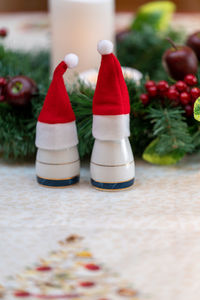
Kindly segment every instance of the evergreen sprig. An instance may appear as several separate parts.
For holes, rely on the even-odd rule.
[[[161,107],[159,108],[149,108],[149,112],[147,117],[153,125],[153,135],[159,139],[156,145],[156,152],[161,155],[172,152],[174,150],[178,150],[184,153],[191,153],[194,149],[194,144],[192,144],[192,136],[190,135],[188,126],[186,122],[186,118],[183,116],[183,112],[181,108],[168,107],[166,108]]]

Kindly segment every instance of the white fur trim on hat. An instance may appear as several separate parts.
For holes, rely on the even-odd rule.
[[[79,59],[77,55],[72,53],[68,54],[67,54],[64,59],[65,63],[67,64],[68,68],[73,68],[77,66]]]
[[[98,52],[102,55],[107,55],[113,52],[113,43],[111,41],[107,40],[100,40],[98,43],[97,48]]]
[[[78,144],[78,141],[76,125],[75,121],[67,123],[53,124],[49,124],[37,121],[36,132],[36,147],[39,148],[49,150],[60,150],[72,147]]]
[[[130,136],[129,115],[130,114],[124,114],[122,115],[111,115],[107,116],[99,115],[93,115],[93,120],[92,131],[94,138],[101,140],[117,140]]]

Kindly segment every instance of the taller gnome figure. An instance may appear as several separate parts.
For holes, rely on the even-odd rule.
[[[92,152],[90,168],[92,185],[98,189],[109,190],[121,190],[129,187],[134,184],[135,170],[135,166],[132,151],[128,137],[130,136],[129,116],[130,112],[130,107],[129,96],[127,88],[119,62],[113,53],[113,44],[109,41],[105,40],[101,40],[98,44],[97,48],[102,57],[96,88],[93,100],[93,124],[92,131],[95,141]]]
[[[63,79],[63,75],[68,68],[72,68],[76,66],[78,62],[78,57],[74,54],[68,54],[60,64],[56,68],[54,72],[52,81],[45,99],[43,107],[38,118],[36,130],[36,147],[38,148],[36,160],[36,174],[38,183],[50,187],[64,187],[79,182],[80,165],[79,156],[77,148],[78,141],[76,124],[75,121],[75,117]]]

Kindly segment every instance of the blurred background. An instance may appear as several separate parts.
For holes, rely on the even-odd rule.
[[[47,4],[48,0],[28,0],[30,1],[24,0],[1,0],[0,3],[0,11],[8,12],[23,11],[46,11],[48,6]],[[178,13],[179,12],[195,12],[200,11],[200,0],[174,0],[173,2],[176,4]],[[149,2],[150,1],[138,0],[116,0],[116,10],[119,11],[135,11],[142,4]]]

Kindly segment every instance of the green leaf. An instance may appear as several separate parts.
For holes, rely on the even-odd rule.
[[[185,154],[184,152],[179,150],[179,149],[174,150],[169,153],[163,155],[159,154],[156,152],[156,148],[158,143],[158,139],[155,139],[148,145],[143,154],[143,159],[148,162],[153,164],[164,165],[170,165],[175,164],[183,158]]]
[[[195,101],[194,108],[194,118],[198,121],[200,121],[200,97]]]
[[[133,22],[132,27],[133,30],[142,30],[144,26],[149,26],[153,28],[154,30],[159,31],[164,31],[168,29],[171,18],[176,8],[174,3],[170,1],[155,1],[147,3],[141,6],[140,7]]]

